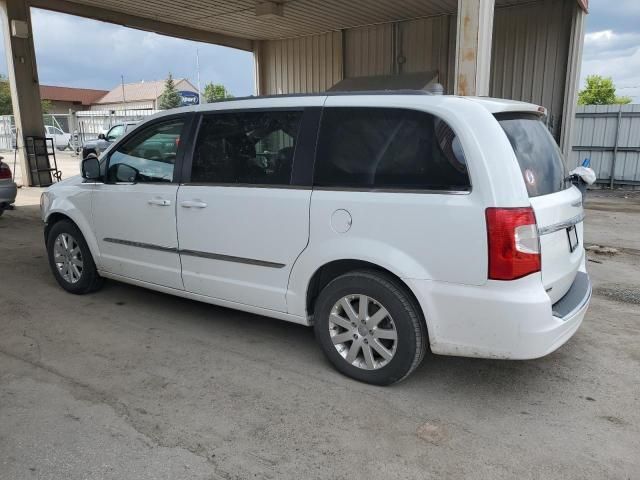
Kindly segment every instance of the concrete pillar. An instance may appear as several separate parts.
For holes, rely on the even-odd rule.
[[[581,6],[576,3],[574,6],[571,30],[570,35],[571,35],[568,58],[568,68],[567,68],[561,132],[560,146],[565,158],[565,161],[570,169],[576,166],[571,163],[571,153],[573,145],[573,128],[575,121],[575,116],[580,77],[580,71],[584,41],[584,33],[586,13]]]
[[[33,186],[33,181],[25,153],[24,144],[24,136],[44,136],[44,128],[37,70],[29,6],[25,0],[0,0],[0,11],[2,18],[4,34],[4,41],[11,94],[17,132],[18,151],[22,173],[23,183]]]
[[[495,0],[458,0],[458,12],[456,52],[455,89],[456,95],[481,96],[489,95],[492,39]]]

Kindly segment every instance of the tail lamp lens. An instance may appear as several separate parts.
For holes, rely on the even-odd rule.
[[[4,163],[0,163],[0,180],[3,180],[12,178],[11,170],[10,169],[8,165]]]
[[[514,280],[541,270],[541,260],[539,239],[535,215],[532,208],[487,208],[486,215],[489,255],[489,265],[488,278],[492,280]]]

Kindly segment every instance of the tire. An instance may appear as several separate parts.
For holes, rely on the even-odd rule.
[[[419,366],[426,352],[428,339],[424,319],[416,302],[404,286],[393,277],[374,270],[360,270],[344,274],[331,281],[320,293],[315,303],[314,324],[315,335],[328,359],[338,371],[356,380],[377,385],[389,385],[403,380]],[[366,313],[360,314],[360,304],[366,305]],[[353,309],[347,312],[348,304]],[[352,351],[356,351],[355,358]]]
[[[67,220],[61,220],[52,226],[47,239],[47,250],[50,267],[55,278],[59,285],[68,292],[75,294],[86,294],[96,291],[102,287],[103,279],[99,275],[87,244],[82,234],[75,224]],[[69,250],[65,249],[65,243],[69,244]],[[60,256],[60,252],[65,254]],[[76,266],[74,270],[72,264]],[[60,238],[60,244],[57,243]]]

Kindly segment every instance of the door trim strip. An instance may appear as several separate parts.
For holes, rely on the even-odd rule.
[[[179,250],[180,254],[194,257],[225,261],[266,267],[280,269],[286,266],[284,264],[280,263],[234,256],[205,252],[190,250]]]
[[[103,240],[106,242],[134,247],[154,250],[167,252],[172,253],[179,253],[177,248],[158,246],[160,245],[151,244],[140,242],[136,242],[125,240],[118,239],[114,238],[104,238]]]
[[[198,251],[193,250],[164,247],[158,245],[112,238],[104,238],[103,240],[106,242],[135,247],[171,253],[176,253],[182,255],[230,262],[280,269],[285,267],[285,264],[274,262],[235,256]]]

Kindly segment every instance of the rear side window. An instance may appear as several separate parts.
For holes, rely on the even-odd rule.
[[[302,111],[260,111],[254,112],[221,113],[205,116],[202,121],[193,157],[191,181],[195,183],[290,185],[293,160],[297,135],[302,115]]]
[[[378,189],[470,190],[470,182],[467,170],[467,164],[459,139],[446,122],[430,114],[414,110],[358,107],[352,108],[324,108],[315,167],[314,184],[318,186]]]
[[[499,114],[495,116],[505,132],[514,151],[520,167],[529,197],[534,197],[551,194],[565,189],[565,179],[567,175],[561,152],[550,132],[537,115],[529,114]]]

